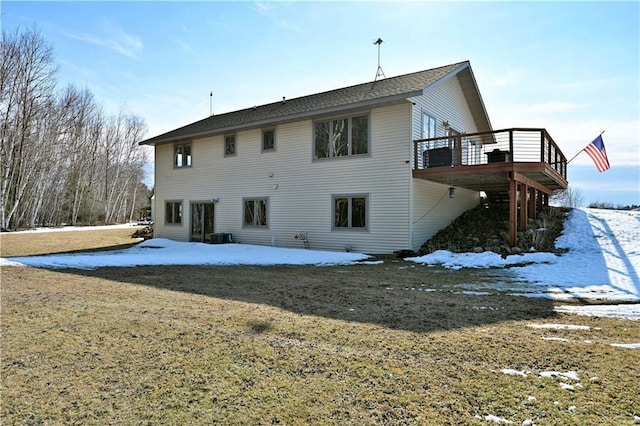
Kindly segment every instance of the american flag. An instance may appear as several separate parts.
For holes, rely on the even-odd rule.
[[[584,150],[593,160],[599,172],[603,172],[609,169],[610,165],[607,156],[606,151],[601,135],[599,135],[596,139],[591,142]]]

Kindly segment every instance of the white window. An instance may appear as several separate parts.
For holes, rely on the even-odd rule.
[[[436,138],[436,119],[432,116],[426,113],[423,113],[423,132],[422,139]]]

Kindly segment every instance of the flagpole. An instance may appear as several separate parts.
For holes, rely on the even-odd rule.
[[[584,148],[581,150],[576,154],[569,160],[568,160],[566,164],[568,164],[574,159],[581,153],[584,151]],[[598,135],[600,136],[606,131],[604,130]]]

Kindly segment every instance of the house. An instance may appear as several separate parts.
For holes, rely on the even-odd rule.
[[[532,129],[513,129],[497,132],[493,131],[469,62],[461,62],[441,67],[301,97],[212,116],[141,142],[155,147],[155,236],[184,241],[216,242],[232,236],[234,242],[327,250],[348,250],[376,254],[389,253],[402,249],[417,249],[429,238],[463,212],[480,204],[480,191],[508,194],[515,204],[515,223],[518,219],[518,203],[531,212],[555,189],[566,187],[566,161],[544,129],[533,129],[534,149],[552,152],[559,166],[546,159],[536,159],[537,168],[520,170],[514,160],[520,133]]]

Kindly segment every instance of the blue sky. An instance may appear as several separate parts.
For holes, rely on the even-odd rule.
[[[640,204],[640,4],[636,2],[277,2],[1,2],[0,7],[3,32],[35,25],[55,49],[60,87],[69,84],[90,89],[108,112],[116,112],[121,106],[146,120],[150,137],[208,116],[212,90],[214,114],[365,82],[374,79],[377,67],[376,38],[382,37],[381,66],[387,78],[469,59],[494,128],[545,127],[569,159],[602,132],[612,168],[600,174],[586,154],[581,154],[569,165],[569,184],[583,193],[585,203]]]

